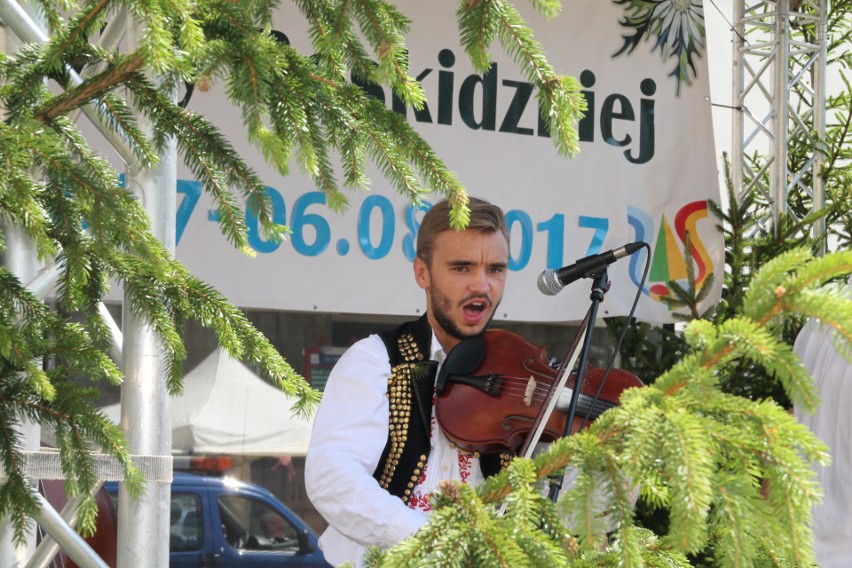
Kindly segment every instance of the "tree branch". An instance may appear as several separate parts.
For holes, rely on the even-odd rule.
[[[56,97],[51,99],[50,103],[37,110],[34,115],[36,119],[42,122],[48,122],[61,115],[69,112],[93,99],[116,86],[121,84],[132,74],[139,70],[145,61],[141,53],[135,53],[120,65],[114,66]]]

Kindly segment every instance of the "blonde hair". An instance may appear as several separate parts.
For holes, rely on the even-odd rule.
[[[417,256],[423,260],[428,265],[431,261],[435,241],[437,236],[441,233],[452,229],[449,216],[450,208],[449,201],[444,199],[432,207],[424,216],[421,222],[417,237]],[[509,232],[502,209],[480,198],[470,197],[468,205],[470,212],[470,219],[466,230],[488,233],[500,232],[509,244]]]

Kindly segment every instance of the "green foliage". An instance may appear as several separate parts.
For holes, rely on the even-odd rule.
[[[557,75],[544,57],[540,46],[513,4],[501,1],[471,1],[461,3],[457,13],[459,20],[461,42],[477,70],[486,71],[490,65],[489,48],[495,37],[525,73],[528,81],[535,86],[540,106],[541,115],[554,139],[554,143],[560,155],[573,156],[579,152],[579,138],[574,126],[574,118],[586,110],[586,100],[580,93],[580,84],[575,78]],[[532,2],[542,14],[549,18],[555,17],[559,9],[559,2]]]
[[[435,510],[426,528],[385,554],[373,550],[372,566],[689,566],[687,555],[706,550],[717,566],[753,566],[757,565],[812,566],[811,507],[822,495],[810,465],[829,462],[826,446],[782,407],[770,400],[755,401],[721,391],[719,378],[721,370],[744,361],[765,368],[792,400],[812,408],[816,402],[813,382],[789,345],[765,329],[768,324],[785,316],[814,317],[836,328],[847,343],[852,343],[852,300],[825,284],[852,271],[852,250],[813,259],[807,249],[798,249],[771,261],[753,277],[742,312],[719,323],[696,319],[685,328],[686,354],[651,385],[624,391],[620,406],[610,409],[581,433],[555,441],[547,452],[531,460],[517,457],[508,468],[475,490],[448,482],[433,503]],[[555,514],[533,484],[565,466],[576,472],[577,481],[562,495]],[[665,533],[656,537],[637,525],[634,515],[634,493],[642,500],[668,511],[671,521]],[[501,516],[494,507],[506,502],[506,514]],[[607,524],[615,526],[608,541],[604,535]]]
[[[0,274],[0,458],[7,477],[0,487],[0,517],[11,518],[19,541],[36,505],[23,478],[18,428],[21,417],[53,426],[71,492],[90,493],[95,481],[89,448],[99,446],[123,463],[132,487],[140,486],[122,435],[93,407],[93,393],[74,384],[74,375],[121,381],[119,368],[106,356],[110,333],[98,309],[113,280],[122,283],[132,309],[153,327],[166,349],[165,379],[173,393],[181,390],[182,324],[191,317],[214,329],[221,344],[234,356],[260,365],[271,379],[298,398],[297,408],[308,412],[318,397],[237,310],[212,288],[191,276],[151,234],[149,223],[136,197],[120,186],[116,170],[92,150],[74,123],[73,114],[87,104],[125,142],[141,167],[155,166],[158,150],[173,136],[182,157],[217,205],[223,232],[234,246],[248,253],[241,202],[251,203],[268,238],[286,238],[286,229],[272,222],[271,205],[260,181],[208,119],[178,106],[170,99],[173,86],[188,80],[201,89],[219,80],[241,115],[250,139],[282,175],[294,163],[311,177],[334,209],[346,207],[345,189],[365,187],[364,164],[371,158],[395,189],[415,202],[433,190],[451,198],[453,226],[465,226],[467,197],[461,184],[409,125],[345,78],[350,71],[361,83],[389,84],[402,101],[416,108],[424,102],[420,86],[409,76],[404,38],[410,22],[390,1],[295,1],[309,25],[315,58],[273,39],[270,31],[274,2],[215,0],[208,2],[133,0],[122,4],[142,31],[140,42],[124,52],[88,41],[117,10],[115,2],[40,1],[51,39],[42,45],[25,45],[12,57],[0,56],[0,160],[0,212],[7,227],[26,233],[38,258],[61,267],[55,310],[50,309],[6,268]],[[750,565],[771,554],[780,565],[810,562],[809,508],[819,494],[808,465],[826,459],[822,445],[773,401],[751,401],[724,391],[726,377],[743,377],[743,369],[762,369],[792,400],[814,404],[812,384],[783,341],[770,332],[787,318],[818,317],[850,336],[850,303],[820,285],[851,270],[848,253],[805,262],[806,251],[787,252],[812,221],[790,221],[789,228],[771,236],[747,234],[746,224],[756,213],[744,202],[729,222],[732,261],[725,302],[714,323],[694,321],[672,358],[686,354],[650,387],[629,391],[620,407],[607,413],[582,434],[560,440],[536,460],[515,460],[509,469],[475,491],[448,483],[435,503],[435,513],[425,529],[389,552],[372,551],[371,565],[686,566],[686,554],[709,546],[719,565]],[[458,5],[459,35],[477,70],[488,69],[490,44],[500,42],[534,86],[557,152],[570,157],[578,149],[574,125],[584,106],[575,80],[555,74],[513,4],[496,0],[471,0]],[[842,243],[849,243],[848,180],[849,95],[836,98],[828,138],[827,217]],[[560,507],[543,499],[533,484],[567,465],[578,473],[575,487]],[[643,501],[670,511],[671,525],[659,538],[635,526],[634,485]],[[601,539],[600,498],[617,526],[611,543]],[[704,293],[688,286],[675,289],[678,304],[687,307]],[[558,2],[536,0],[532,5],[550,18],[558,12]],[[92,501],[84,507],[83,524],[91,527]],[[494,504],[508,502],[505,516],[496,514]],[[841,17],[832,29],[849,31]],[[48,78],[64,89],[45,88]],[[808,206],[804,197],[790,207]],[[71,69],[83,69],[80,82]],[[340,156],[340,173],[331,165]]]
[[[781,216],[772,227],[765,222],[772,216],[772,204],[768,196],[756,190],[740,192],[742,188],[734,187],[728,159],[724,156],[725,194],[722,205],[711,201],[710,206],[725,240],[725,265],[721,303],[710,310],[700,314],[697,306],[710,287],[707,279],[698,290],[691,275],[684,282],[667,282],[673,296],[663,300],[671,306],[675,318],[685,321],[697,318],[707,318],[720,323],[742,310],[754,274],[769,261],[792,250],[808,246],[814,253],[826,250],[846,250],[852,248],[852,178],[852,91],[847,74],[852,65],[852,52],[849,48],[852,37],[852,2],[832,2],[828,7],[827,65],[830,73],[840,78],[846,88],[826,100],[827,114],[825,139],[822,148],[824,165],[817,174],[822,180],[814,180],[812,169],[802,167],[814,158],[813,133],[800,128],[792,132],[788,151],[789,171],[804,171],[803,176],[787,195],[788,214]],[[678,358],[684,343],[673,330],[631,321],[622,349],[622,367],[634,372],[646,382],[651,382]],[[741,360],[737,365],[724,369],[720,377],[721,387],[727,392],[755,399],[770,397],[783,406],[789,406],[790,402],[780,384],[767,375],[762,367]],[[802,317],[792,316],[772,322],[772,330],[787,343],[792,344],[802,324]],[[748,168],[768,186],[768,164],[765,155],[746,156]],[[813,188],[816,181],[824,184],[825,203],[814,212],[813,194],[806,188]],[[807,98],[792,91],[793,102],[800,116],[810,115]],[[803,41],[815,43],[814,26],[807,25],[794,28]],[[606,322],[614,336],[618,336],[626,324],[623,318],[614,318]],[[818,223],[825,224],[825,235],[814,233]],[[689,271],[695,266],[685,253],[684,260]],[[689,251],[688,242],[683,251]]]
[[[126,479],[131,492],[139,492],[142,481],[138,472],[130,466],[130,456],[122,433],[95,406],[97,391],[80,387],[71,377],[71,373],[83,373],[94,379],[105,379],[113,383],[121,382],[121,373],[113,361],[99,348],[83,326],[66,321],[31,294],[3,267],[0,271],[0,319],[0,442],[0,466],[5,478],[0,488],[0,517],[11,518],[16,528],[24,526],[39,507],[25,477],[18,430],[21,417],[53,427],[63,469],[68,475],[66,486],[69,494],[90,494],[99,481],[92,460],[79,458],[87,455],[92,443],[107,448],[126,469]],[[84,503],[89,513],[83,515],[84,527],[92,529],[95,510],[93,499]],[[62,356],[61,363],[45,370],[40,365],[40,360]]]
[[[434,504],[435,510],[427,526],[416,535],[385,553],[375,550],[371,553],[369,566],[433,566],[437,565],[516,566],[558,566],[567,563],[566,545],[570,549],[575,543],[556,518],[552,503],[532,488],[536,472],[529,461],[517,460],[505,474],[518,489],[507,500],[509,507],[505,516],[500,516],[494,508],[486,505],[478,494],[468,486],[449,482],[443,484]]]
[[[825,166],[821,172],[825,186],[825,204],[821,210],[811,213],[813,206],[812,196],[800,188],[814,182],[809,178],[788,195],[789,215],[782,216],[776,225],[767,230],[764,221],[770,216],[771,203],[758,192],[737,193],[732,182],[729,163],[725,158],[726,196],[724,208],[714,202],[710,204],[725,239],[725,268],[721,303],[711,312],[700,314],[697,309],[702,290],[696,290],[691,276],[685,286],[668,283],[675,293],[669,302],[672,308],[688,314],[685,319],[704,317],[720,323],[734,317],[750,302],[749,291],[754,287],[754,274],[773,259],[802,247],[817,251],[827,247],[838,250],[850,250],[852,222],[849,143],[852,108],[848,91],[828,99],[829,117],[826,131]],[[630,322],[622,350],[621,367],[634,372],[647,383],[652,382],[683,354],[686,340],[667,326],[657,327],[641,322]],[[787,390],[772,373],[771,369],[747,359],[739,359],[717,369],[719,386],[725,392],[756,400],[771,399],[787,409],[792,403]],[[850,36],[849,3],[835,3],[832,7],[829,64],[840,68],[841,78],[848,83],[843,71],[852,63],[852,54],[848,49]],[[810,314],[806,309],[796,313],[786,313],[768,322],[766,331],[787,345],[792,345],[803,321],[803,314]],[[666,532],[671,522],[667,511],[650,503],[639,501],[636,513],[643,525]],[[804,161],[812,158],[813,150],[803,138],[793,140],[788,151],[792,171],[799,169]],[[725,564],[705,550],[694,559],[700,565],[717,566]],[[623,318],[615,318],[606,323],[617,337],[627,324]],[[750,169],[757,172],[765,171],[765,157],[751,156]],[[710,534],[711,540],[727,539],[730,546],[738,546],[729,531]],[[814,226],[820,220],[828,227],[826,237],[814,236]],[[691,259],[685,258],[687,267],[692,267]]]
[[[814,213],[812,195],[803,189],[814,183],[809,174],[788,196],[788,215],[781,217],[776,225],[767,230],[765,221],[771,214],[772,204],[758,192],[737,193],[731,178],[730,165],[725,156],[726,206],[710,203],[725,239],[725,268],[721,303],[711,312],[699,313],[697,308],[703,290],[696,290],[691,275],[685,285],[668,283],[674,293],[669,302],[673,309],[687,314],[686,319],[704,317],[720,323],[736,316],[748,303],[755,273],[774,258],[805,246],[815,252],[825,249],[849,250],[852,246],[852,211],[849,207],[852,197],[850,146],[852,107],[848,88],[837,96],[829,98],[824,157],[825,165],[820,173],[825,190],[825,207]],[[686,340],[670,326],[658,327],[642,322],[630,322],[621,352],[621,367],[634,372],[647,383],[651,383],[682,356]],[[784,387],[767,368],[748,359],[739,359],[716,370],[722,391],[756,400],[771,399],[787,409],[793,404]],[[829,65],[836,69],[844,83],[849,87],[845,72],[852,64],[852,53],[848,49],[852,27],[848,16],[852,5],[848,3],[832,3],[829,16]],[[767,331],[787,345],[792,345],[808,310],[796,313],[788,313],[767,323]],[[644,526],[666,532],[671,522],[667,511],[641,500],[637,505],[637,516]],[[800,130],[788,149],[791,171],[798,171],[805,162],[813,158],[813,148]],[[725,564],[706,550],[692,559],[698,565],[717,566]],[[627,323],[624,318],[614,318],[606,322],[614,336],[619,336]],[[765,157],[750,156],[750,169],[755,172],[766,172]],[[710,534],[710,540],[728,540],[727,546],[739,546],[728,531]],[[814,235],[814,227],[820,221],[827,228],[825,236]],[[810,28],[802,28],[800,33],[809,34]],[[687,267],[692,267],[691,259],[685,258]]]
[[[70,491],[90,494],[95,483],[90,448],[99,446],[120,460],[132,485],[138,487],[138,473],[131,467],[123,436],[95,408],[92,393],[75,386],[72,376],[121,382],[123,375],[107,355],[111,333],[98,308],[113,282],[121,283],[131,310],[151,326],[165,347],[165,381],[171,393],[180,393],[185,349],[180,331],[190,318],[212,329],[223,347],[234,357],[260,366],[268,378],[297,399],[296,410],[309,413],[319,397],[233,305],[211,287],[190,275],[152,234],[149,221],[138,198],[120,185],[117,170],[91,148],[74,120],[79,110],[89,109],[130,149],[130,170],[155,166],[168,140],[175,140],[180,157],[214,201],[223,235],[237,248],[251,255],[243,212],[248,203],[266,239],[285,239],[288,229],[273,222],[271,203],[260,179],[207,117],[178,106],[171,97],[175,86],[187,81],[202,91],[219,81],[266,161],[285,176],[293,162],[313,179],[333,210],[346,208],[344,189],[366,187],[365,164],[372,159],[394,188],[417,204],[427,193],[438,192],[452,200],[452,226],[462,228],[469,222],[465,189],[424,140],[399,114],[391,111],[357,85],[368,83],[388,84],[403,102],[418,109],[425,100],[420,84],[409,75],[405,38],[410,22],[395,4],[379,0],[294,2],[308,21],[313,56],[275,39],[271,32],[272,15],[278,3],[252,0],[133,0],[121,3],[109,1],[38,0],[50,37],[45,43],[25,43],[14,55],[0,54],[0,162],[0,215],[7,230],[25,234],[37,259],[60,268],[54,310],[29,293],[19,277],[4,266],[0,278],[0,459],[7,476],[0,485],[0,518],[11,517],[18,541],[36,506],[23,477],[19,423],[22,418],[54,427]],[[460,34],[479,68],[489,67],[488,44],[496,37],[537,89],[555,147],[560,154],[573,155],[577,150],[575,126],[584,103],[574,80],[556,75],[513,6],[500,0],[463,3],[459,9]],[[138,39],[118,47],[91,42],[106,23],[114,23],[125,10]],[[555,14],[559,3],[535,1],[534,6],[549,17]],[[93,501],[84,503],[82,525],[92,527]],[[0,253],[9,254],[6,237],[0,235]],[[340,173],[333,166],[335,156],[340,158]]]

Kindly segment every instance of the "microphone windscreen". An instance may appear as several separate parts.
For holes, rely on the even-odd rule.
[[[551,296],[556,294],[564,287],[559,281],[556,274],[556,270],[545,270],[540,275],[537,282],[538,288],[542,294]]]

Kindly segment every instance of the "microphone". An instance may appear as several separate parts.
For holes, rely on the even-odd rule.
[[[574,264],[558,269],[543,270],[538,279],[538,288],[544,295],[555,295],[565,286],[579,279],[588,277],[595,273],[600,271],[617,260],[634,253],[646,244],[640,241],[631,243],[603,253],[591,255],[577,260]]]

